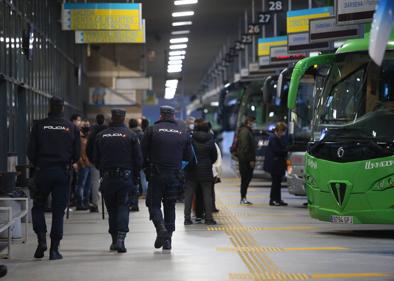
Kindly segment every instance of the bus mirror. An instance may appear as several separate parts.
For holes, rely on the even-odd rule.
[[[311,66],[315,65],[320,66],[318,65],[331,64],[334,60],[336,54],[328,54],[312,57],[306,58],[297,62],[296,66],[295,66],[292,74],[289,88],[288,103],[288,108],[293,110],[296,106],[296,101],[300,82],[305,73]]]

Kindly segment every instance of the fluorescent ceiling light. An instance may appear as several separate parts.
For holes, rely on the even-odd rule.
[[[187,48],[187,44],[176,44],[174,45],[170,45],[170,49],[172,50],[185,49]]]
[[[214,107],[218,107],[219,105],[219,101],[214,101],[209,104]]]
[[[178,82],[179,82],[178,79],[169,79],[171,80],[167,80],[166,83],[166,87],[169,88],[177,88]]]
[[[184,50],[180,50],[178,51],[171,51],[169,52],[169,56],[176,56],[185,55],[186,53],[186,51]]]
[[[169,65],[167,69],[168,70],[178,70],[178,69],[182,70],[182,65]]]
[[[173,21],[172,26],[183,26],[192,25],[192,21],[183,21],[181,22],[174,22]]]
[[[185,58],[185,56],[170,56],[169,59],[169,61],[171,61],[184,60]]]
[[[170,73],[178,73],[182,72],[182,69],[167,69],[167,72]]]
[[[181,35],[188,34],[191,32],[188,30],[183,30],[179,31],[174,31],[170,33],[173,35]]]
[[[164,98],[167,99],[173,99],[176,93],[176,90],[178,89],[174,88],[166,88],[165,90],[165,94]]]
[[[177,73],[182,72],[182,66],[168,66],[167,71],[169,73]]]
[[[170,61],[169,60],[168,65],[182,65],[183,61],[181,60],[172,60],[174,61]]]
[[[197,4],[198,2],[198,0],[178,0],[173,2],[175,3],[173,4],[178,5],[182,5]]]
[[[170,39],[170,43],[172,44],[183,43],[187,43],[189,41],[187,37],[182,37],[180,38],[176,38]]]
[[[181,17],[192,16],[194,15],[194,11],[185,11],[181,12],[176,12],[172,13],[172,17]]]

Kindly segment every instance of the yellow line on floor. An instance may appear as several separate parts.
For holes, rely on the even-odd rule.
[[[267,247],[253,247],[243,246],[241,247],[218,247],[215,249],[219,252],[268,252],[273,253],[278,252],[299,251],[342,251],[349,250],[349,248],[341,247],[315,247],[293,248],[289,248]]]
[[[310,279],[333,279],[352,278],[357,278],[376,277],[385,277],[394,276],[394,274],[390,273],[345,273],[341,274],[312,274],[310,275]]]
[[[216,226],[212,227],[208,227],[208,231],[226,231],[230,230],[242,232],[263,231],[297,231],[312,230],[316,230],[316,227],[303,226],[299,226],[279,227],[259,227],[239,226]]]
[[[246,273],[229,273],[229,280],[273,280],[277,281],[294,280],[303,280],[326,279],[343,279],[360,278],[387,277],[394,276],[394,273],[353,273],[331,274],[308,274],[286,273],[260,273],[256,274]]]

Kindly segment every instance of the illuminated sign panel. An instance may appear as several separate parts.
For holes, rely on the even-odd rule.
[[[140,30],[142,25],[142,4],[126,3],[64,3],[62,14],[62,29],[65,30]]]
[[[333,15],[333,7],[325,7],[321,8],[318,8],[301,10],[287,11],[287,34],[293,33],[308,32],[309,30],[309,20],[319,18],[329,17]]]
[[[80,44],[99,43],[146,43],[145,20],[143,21],[142,29],[137,31],[129,30],[101,31],[75,31],[75,39],[76,43]]]
[[[265,56],[269,56],[270,54],[270,48],[273,46],[277,46],[286,45],[287,43],[287,36],[281,36],[277,37],[261,38],[258,41],[258,56],[260,57]]]

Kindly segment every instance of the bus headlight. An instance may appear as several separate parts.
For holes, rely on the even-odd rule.
[[[383,191],[392,188],[394,188],[394,176],[389,176],[374,183],[373,188],[374,191]]]

